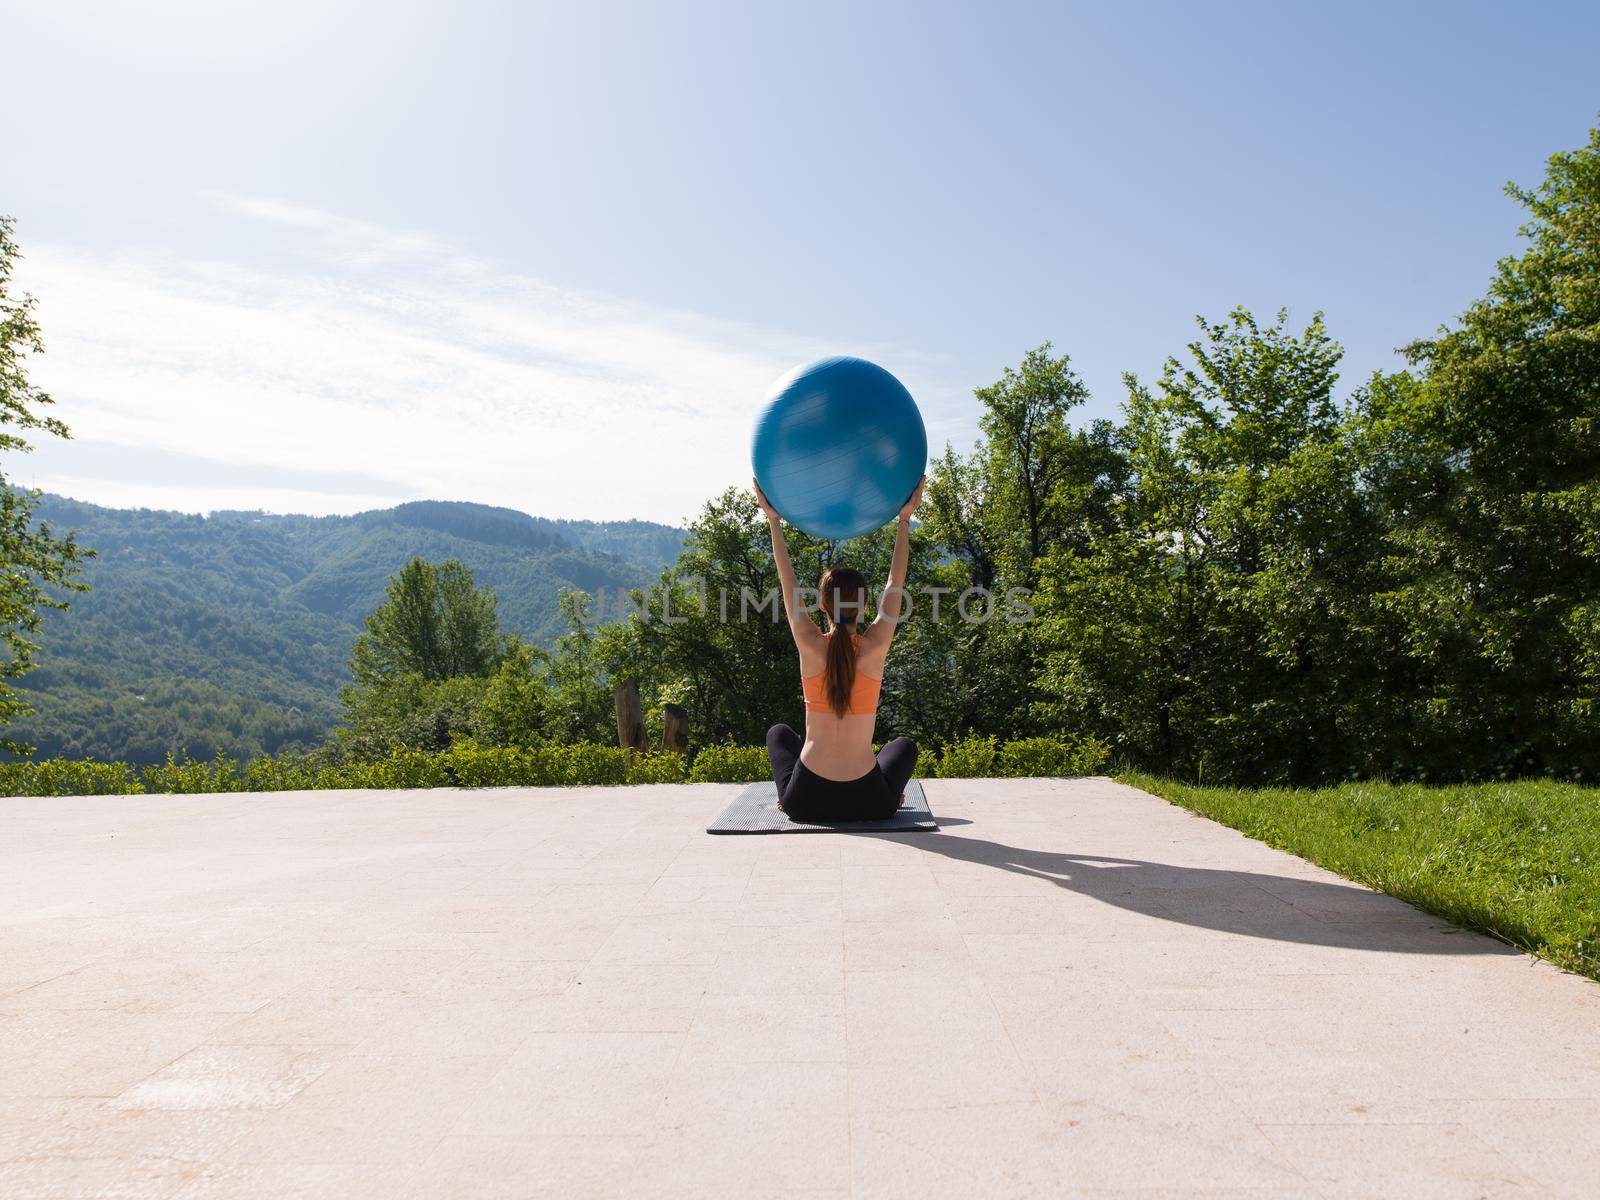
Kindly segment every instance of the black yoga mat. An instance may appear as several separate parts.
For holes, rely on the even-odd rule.
[[[830,832],[912,832],[937,831],[938,827],[929,809],[920,780],[912,780],[905,787],[905,803],[892,818],[886,820],[842,822],[818,824],[794,822],[777,807],[777,790],[774,782],[755,783],[748,785],[707,829],[708,834],[821,833]]]

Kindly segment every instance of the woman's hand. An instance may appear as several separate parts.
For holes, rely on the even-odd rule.
[[[920,503],[926,478],[925,474],[919,481],[913,493],[899,512],[898,519],[903,522],[908,522]]]
[[[752,484],[760,507],[769,523],[776,522],[780,516],[767,499],[758,482],[752,478]]]

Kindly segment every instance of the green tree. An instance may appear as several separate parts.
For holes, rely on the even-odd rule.
[[[1153,388],[1130,376],[1120,439],[1134,483],[1087,555],[1076,552],[1047,558],[1040,633],[1049,653],[1040,683],[1057,718],[1111,738],[1125,757],[1163,771],[1246,779],[1317,780],[1344,774],[1353,760],[1350,738],[1372,724],[1370,677],[1375,650],[1369,609],[1377,537],[1355,474],[1347,421],[1334,398],[1340,352],[1317,316],[1300,334],[1290,333],[1283,313],[1266,329],[1240,309],[1221,322],[1205,323],[1186,360],[1170,359]]]
[[[1364,397],[1366,478],[1387,523],[1390,582],[1383,595],[1386,609],[1403,627],[1405,652],[1414,674],[1404,699],[1418,712],[1418,752],[1446,770],[1480,774],[1600,772],[1596,703],[1600,690],[1600,127],[1582,148],[1553,155],[1538,187],[1506,187],[1528,212],[1523,253],[1502,259],[1488,290],[1453,326],[1405,348],[1412,371],[1374,381]]]
[[[600,614],[591,610],[591,598],[585,593],[570,591],[560,597],[560,610],[568,628],[553,645],[543,677],[546,688],[542,728],[548,737],[562,742],[589,741],[608,743],[615,739],[615,724],[606,646],[622,635],[620,629],[600,626]]]
[[[477,740],[488,745],[528,745],[541,740],[548,724],[551,701],[549,684],[542,672],[547,655],[514,638],[496,673],[488,679],[476,713],[474,735]]]
[[[496,593],[489,587],[475,587],[472,573],[458,561],[448,561],[437,568],[438,617],[440,668],[444,677],[485,676],[496,670],[504,659],[508,642],[498,619]]]
[[[427,681],[413,674],[385,680],[364,688],[348,688],[343,694],[343,723],[338,732],[338,749],[356,759],[378,758],[400,749],[436,751],[447,749],[459,738],[475,736],[479,732],[483,701],[491,681],[474,675]]]
[[[949,449],[934,463],[925,494],[926,532],[950,557],[934,582],[950,590],[936,618],[930,602],[904,656],[908,676],[919,681],[905,699],[920,712],[913,726],[924,739],[940,741],[970,732],[1008,736],[1047,731],[1054,713],[1039,704],[1040,644],[1031,629],[1003,618],[971,623],[961,617],[960,596],[970,588],[991,592],[1009,614],[1008,594],[1035,588],[1049,556],[1084,555],[1114,519],[1116,500],[1126,487],[1127,467],[1110,422],[1097,422],[1075,430],[1068,417],[1089,395],[1065,355],[1055,356],[1049,343],[1027,352],[1018,368],[1007,368],[995,384],[978,389],[980,442],[964,457]]]
[[[36,520],[39,493],[14,489],[0,472],[0,639],[4,648],[0,663],[0,728],[31,708],[14,683],[31,670],[43,610],[68,608],[67,593],[84,590],[80,575],[81,564],[90,552],[78,546],[73,535],[57,536],[49,523]],[[34,430],[64,438],[70,437],[66,424],[42,411],[52,403],[50,396],[29,382],[27,358],[43,351],[42,335],[34,315],[36,302],[30,294],[12,292],[11,277],[21,254],[12,236],[13,218],[0,217],[0,452],[27,452],[32,446],[21,431]],[[10,738],[0,738],[0,747],[13,753],[27,753],[30,748]]]
[[[1049,342],[1027,353],[1018,368],[1006,368],[997,383],[977,389],[981,441],[965,459],[948,449],[935,463],[927,486],[926,523],[929,531],[968,564],[971,585],[987,588],[1035,585],[1040,561],[1046,554],[1086,546],[1096,529],[1104,527],[1125,476],[1109,422],[1095,422],[1083,429],[1072,428],[1068,414],[1088,398],[1088,390],[1072,370],[1068,355],[1054,356]]]
[[[391,580],[384,601],[368,618],[352,649],[350,664],[353,681],[342,693],[344,727],[339,732],[347,748],[358,755],[379,755],[397,748],[442,749],[479,728],[483,699],[512,646],[499,624],[493,590],[475,586],[470,570],[454,559],[437,565],[413,557]]]
[[[364,688],[410,675],[429,682],[466,676],[483,677],[496,670],[505,652],[507,642],[496,615],[497,602],[492,589],[475,587],[471,571],[455,559],[436,566],[418,557],[410,560],[390,581],[383,603],[367,618],[364,630],[353,646],[350,667],[357,688]]]

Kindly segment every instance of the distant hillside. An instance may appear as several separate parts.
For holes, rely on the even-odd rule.
[[[15,723],[11,732],[46,754],[153,761],[184,747],[197,758],[221,751],[243,756],[318,742],[334,719],[351,643],[394,572],[414,554],[432,560],[459,559],[499,595],[502,622],[529,640],[544,642],[558,631],[557,598],[571,587],[589,591],[642,585],[675,559],[685,531],[654,523],[559,521],[477,504],[427,501],[345,517],[282,516],[255,512],[222,512],[205,517],[169,512],[107,508],[46,495],[39,515],[99,552],[85,572],[93,590],[75,598],[69,613],[47,613],[38,668],[24,681],[37,712]]]

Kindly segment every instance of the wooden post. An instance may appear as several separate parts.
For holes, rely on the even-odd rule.
[[[615,691],[615,709],[619,746],[642,751],[646,749],[645,728],[637,681],[632,678],[626,678],[617,684]]]
[[[676,704],[668,703],[663,706],[663,726],[662,751],[681,753],[686,751],[688,739],[688,709]]]

